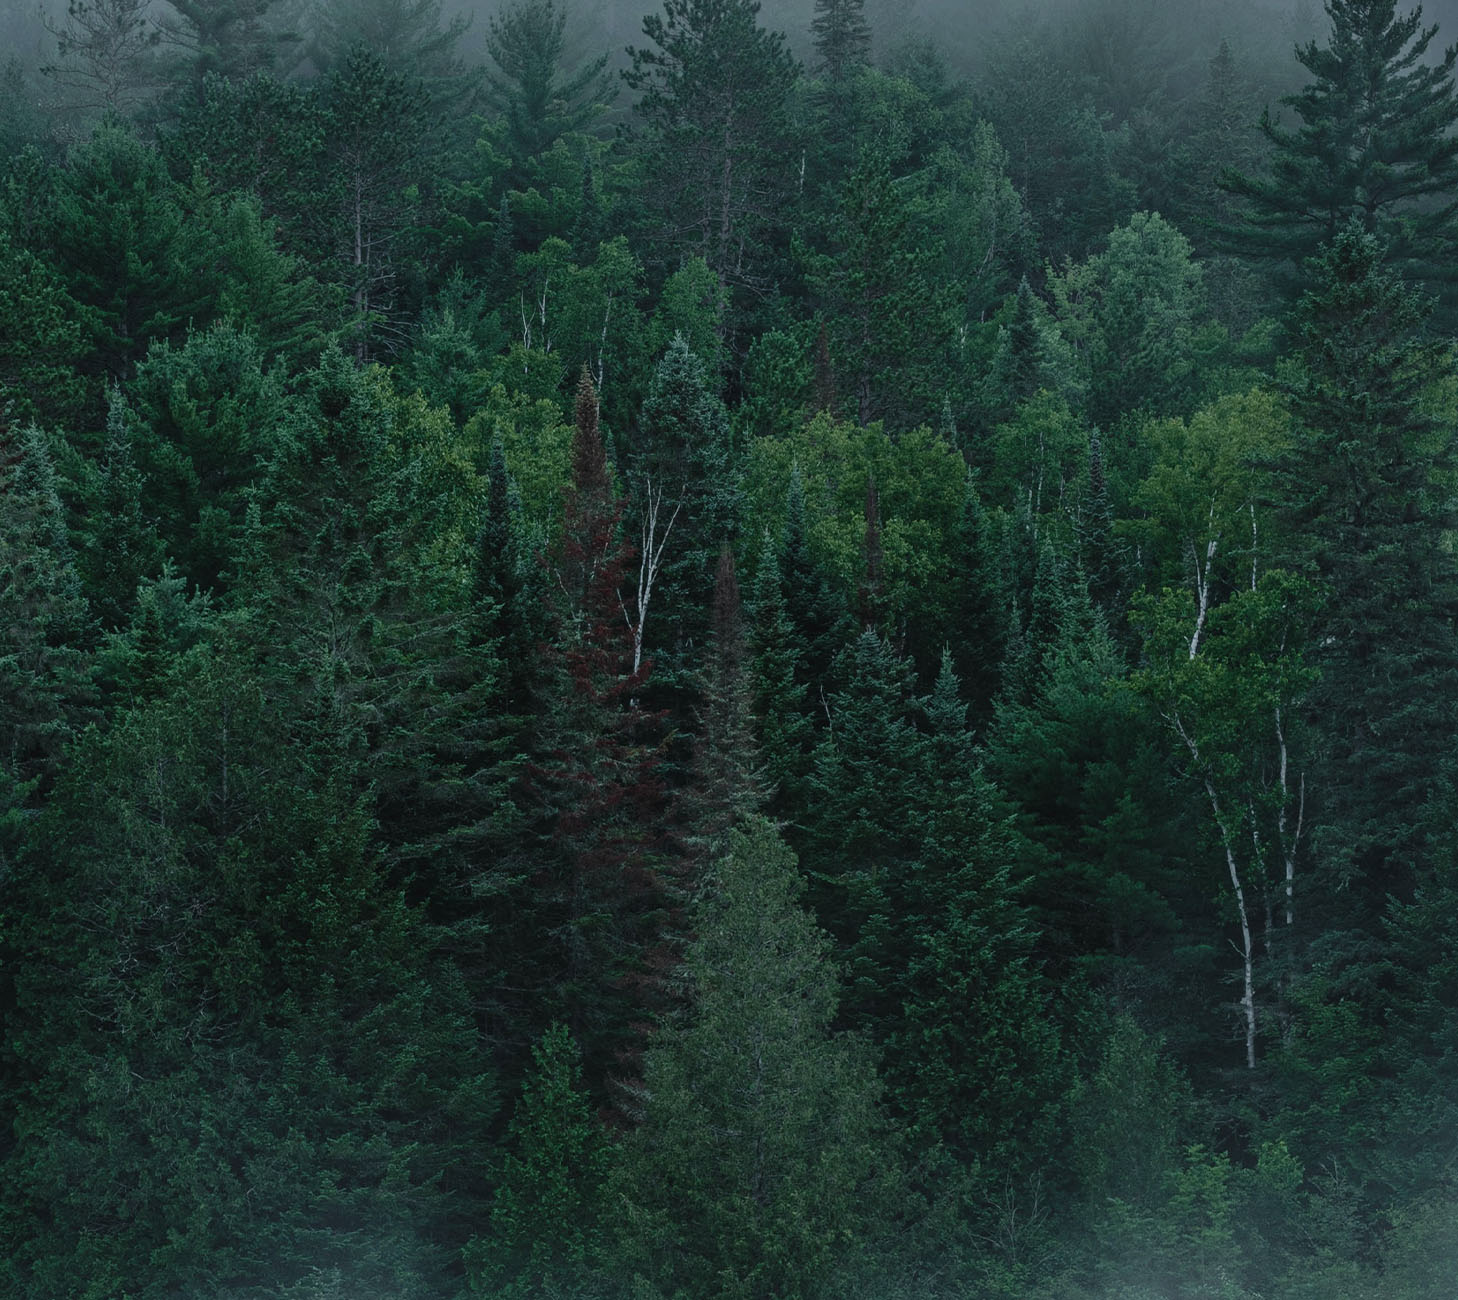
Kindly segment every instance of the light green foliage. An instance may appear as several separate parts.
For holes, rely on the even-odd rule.
[[[1138,541],[1156,587],[1166,582],[1194,589],[1215,580],[1222,589],[1247,585],[1279,547],[1269,506],[1271,464],[1290,441],[1290,415],[1274,392],[1260,389],[1223,397],[1184,420],[1173,418],[1148,422],[1140,432],[1140,455],[1152,463],[1131,497],[1137,515],[1121,524],[1122,532]]]
[[[680,334],[688,348],[704,364],[713,392],[717,396],[725,360],[724,336],[727,296],[722,282],[701,257],[692,257],[670,275],[663,285],[649,330],[649,342],[652,353],[662,354]]]
[[[999,426],[994,436],[994,458],[988,474],[989,495],[996,504],[1022,512],[1037,520],[1049,515],[1068,521],[1076,511],[1083,484],[1089,441],[1088,428],[1062,397],[1042,388],[1020,407],[1009,421]]]
[[[1143,405],[1160,414],[1185,409],[1199,392],[1201,356],[1212,352],[1223,339],[1218,328],[1205,326],[1202,274],[1186,238],[1157,214],[1140,212],[1110,234],[1107,249],[1076,265],[1070,261],[1049,278],[1049,288],[1062,332],[1078,354],[1085,371],[1091,420],[1105,425],[1122,412]]]
[[[572,427],[564,419],[560,405],[546,396],[534,398],[498,382],[487,389],[465,429],[466,440],[474,449],[479,464],[494,439],[500,438],[512,478],[520,493],[522,509],[528,522],[546,531],[560,518],[568,483]]]
[[[642,1122],[623,1152],[623,1171],[616,1185],[624,1266],[667,1294],[763,1300],[835,1295],[837,1278],[857,1271],[892,1171],[885,1168],[877,1105],[879,1086],[862,1043],[832,1031],[838,997],[826,939],[797,901],[802,887],[793,857],[767,823],[757,822],[731,837],[729,852],[716,866],[696,912],[695,939],[685,957],[692,1006],[683,1024],[666,1028],[646,1057]]]
[[[810,550],[816,562],[849,597],[860,578],[867,480],[873,474],[879,499],[886,596],[891,614],[911,615],[933,594],[943,574],[932,558],[944,553],[959,526],[965,470],[962,460],[943,438],[925,429],[912,430],[892,441],[877,423],[861,429],[823,413],[783,438],[761,438],[751,444],[745,459],[745,499],[748,516],[772,526],[783,517],[785,487],[796,464],[803,476]]]
[[[553,1024],[533,1048],[534,1069],[526,1081],[509,1129],[510,1149],[503,1162],[485,1236],[473,1239],[464,1252],[472,1293],[494,1297],[532,1297],[574,1288],[597,1263],[603,1243],[599,1223],[608,1155],[607,1137],[591,1114],[582,1084],[581,1053],[564,1024]]]

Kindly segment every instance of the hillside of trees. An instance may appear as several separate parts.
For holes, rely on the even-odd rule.
[[[1458,1249],[1458,56],[1431,20],[1390,0],[1174,5],[1144,0],[924,11],[899,0],[667,0],[620,37],[616,7],[533,0],[455,16],[433,0],[78,0],[38,21],[14,7],[0,95],[0,1296],[37,1300],[1453,1300]]]

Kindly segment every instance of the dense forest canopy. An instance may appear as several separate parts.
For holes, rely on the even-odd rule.
[[[3,0],[0,49],[0,1294],[33,1300],[542,1297],[654,1300],[1451,1300],[1458,1271],[1458,65],[1458,6],[1302,0],[794,0],[509,0],[483,11],[431,0]]]

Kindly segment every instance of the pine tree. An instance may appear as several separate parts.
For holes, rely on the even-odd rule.
[[[871,32],[864,11],[864,0],[816,0],[814,16],[811,23],[815,49],[819,58],[818,71],[834,84],[844,81],[857,69],[868,65],[870,60]]]
[[[781,35],[759,27],[759,0],[666,0],[662,13],[645,16],[642,28],[652,47],[630,49],[632,67],[623,74],[627,85],[641,96],[636,109],[651,131],[647,161],[652,203],[673,233],[672,260],[697,253],[725,285],[764,287],[763,251],[780,216],[779,200],[789,187],[789,171],[781,165],[786,130],[785,111],[798,68]]]
[[[873,629],[866,629],[839,657],[834,671],[838,687],[827,699],[828,729],[816,751],[805,812],[804,858],[816,911],[850,968],[845,1011],[856,1028],[888,1026],[895,1018],[897,975],[905,945],[901,937],[903,890],[919,849],[913,808],[919,805],[925,770],[923,738],[917,725],[914,668]]]
[[[606,54],[568,71],[564,66],[567,49],[567,8],[557,0],[514,0],[488,22],[487,50],[497,68],[487,73],[487,99],[504,115],[508,148],[521,180],[525,177],[524,167],[545,152],[563,135],[581,131],[592,123],[610,97]]]
[[[1248,206],[1245,223],[1226,231],[1237,248],[1258,255],[1288,260],[1299,267],[1356,219],[1361,229],[1389,243],[1393,265],[1408,278],[1448,279],[1455,237],[1453,189],[1458,186],[1458,99],[1452,79],[1458,48],[1450,48],[1434,61],[1424,58],[1437,29],[1421,27],[1421,7],[1399,18],[1395,0],[1325,0],[1332,27],[1328,45],[1311,41],[1297,48],[1296,57],[1314,78],[1302,91],[1281,101],[1300,119],[1295,131],[1281,126],[1266,112],[1260,127],[1274,150],[1270,176],[1258,178],[1227,170],[1221,183]]]

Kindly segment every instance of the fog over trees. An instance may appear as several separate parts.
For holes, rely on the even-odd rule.
[[[1458,1271],[1458,817],[1458,1],[1152,0],[541,0],[0,0],[0,1296],[29,1300],[443,1300],[462,1296],[613,1300],[1451,1300]]]

